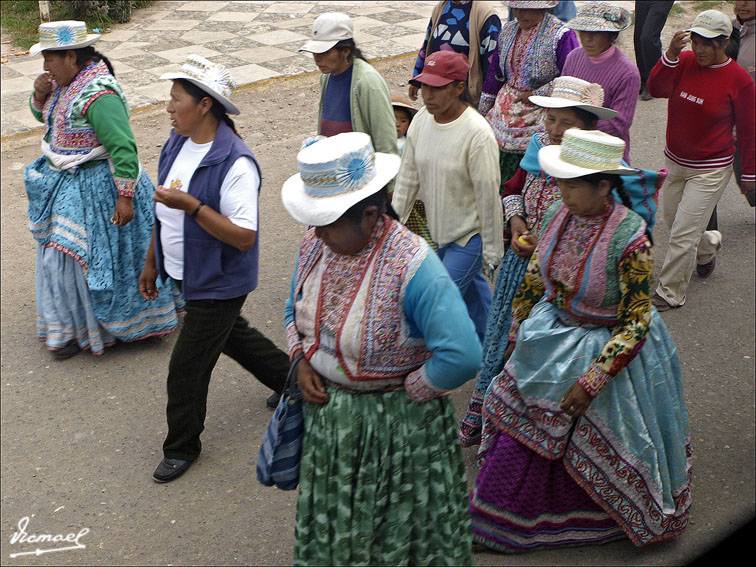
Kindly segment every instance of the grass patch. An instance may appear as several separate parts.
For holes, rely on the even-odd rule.
[[[14,45],[22,49],[28,49],[39,41],[38,32],[40,21],[39,4],[37,0],[1,0],[0,5],[0,21],[3,31],[11,35]],[[80,20],[84,19],[90,31],[95,28],[99,28],[103,32],[107,32],[113,23],[105,9],[90,9],[91,16],[83,18],[81,12],[77,12],[75,2],[54,0],[50,3],[50,15],[51,21],[67,20]],[[127,18],[130,17],[131,9],[147,6],[153,3],[149,0],[132,1]]]
[[[678,4],[674,4],[671,9],[669,13],[669,15],[674,16],[682,14],[686,12],[686,11],[682,6]]]
[[[711,9],[716,9],[721,6],[725,2],[713,0],[701,0],[703,1],[698,1],[693,4],[693,9],[696,11],[703,11]]]

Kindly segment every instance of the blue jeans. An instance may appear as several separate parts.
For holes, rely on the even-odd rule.
[[[468,309],[469,314],[475,326],[479,339],[483,343],[488,315],[492,301],[492,296],[488,282],[482,272],[482,240],[480,234],[475,234],[464,247],[452,242],[443,247],[439,247],[438,254],[452,279],[458,287]]]

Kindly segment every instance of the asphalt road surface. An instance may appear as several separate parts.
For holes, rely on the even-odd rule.
[[[57,363],[35,337],[34,242],[26,227],[26,201],[22,178],[23,167],[39,155],[37,136],[5,143],[2,149],[2,463],[1,562],[6,565],[111,564],[137,565],[291,564],[296,493],[260,486],[248,461],[255,456],[271,413],[264,405],[269,391],[224,355],[216,367],[210,389],[208,413],[201,457],[184,477],[167,485],[154,484],[150,475],[159,461],[165,430],[165,371],[175,336],[112,347],[99,359],[86,352]],[[715,273],[706,281],[693,277],[686,306],[662,315],[679,347],[690,419],[694,466],[691,525],[683,537],[637,550],[628,542],[511,556],[476,550],[476,564],[568,565],[587,564],[668,565],[688,563],[754,515],[754,213],[731,181],[718,209],[724,244]],[[278,197],[282,182],[296,171],[295,155],[301,140],[315,131],[317,77],[307,76],[241,91],[233,96],[244,113],[238,120],[243,135],[258,157],[265,175],[261,199],[261,275],[259,288],[251,294],[242,312],[278,345],[285,346],[282,312],[299,240],[305,229],[287,216]],[[632,163],[647,168],[662,168],[666,101],[640,102],[632,132]],[[159,150],[170,129],[163,108],[134,114],[132,122],[146,170],[154,181]],[[25,517],[26,534],[71,535],[86,547],[36,555],[36,548],[62,547],[12,537]],[[378,64],[393,93],[404,94],[412,58]],[[663,259],[668,235],[661,221],[655,229],[656,259]],[[472,381],[454,394],[455,407],[461,416],[472,388]],[[470,483],[476,475],[473,450],[465,450]]]

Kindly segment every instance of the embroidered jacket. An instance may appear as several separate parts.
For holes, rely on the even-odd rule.
[[[646,225],[640,216],[616,202],[609,214],[592,217],[571,216],[561,202],[550,207],[543,219],[544,230],[540,236],[538,249],[531,257],[523,282],[513,300],[513,321],[509,339],[514,342],[519,325],[541,299],[550,302],[563,313],[562,321],[572,325],[613,327],[612,337],[586,373],[578,380],[588,393],[595,397],[609,380],[630,363],[645,342],[651,313],[650,286],[653,267],[652,246],[646,235]]]
[[[385,215],[377,223],[369,243],[355,255],[334,254],[310,229],[303,239],[286,306],[285,319],[290,356],[302,351],[315,370],[331,381],[359,391],[403,383],[414,399],[421,401],[440,395],[474,377],[480,364],[481,348],[461,295],[438,258],[423,239]]]
[[[111,158],[114,170],[114,181],[120,195],[133,198],[135,185],[140,171],[136,143],[128,122],[129,113],[127,101],[120,86],[103,61],[85,66],[68,86],[60,86],[53,80],[53,90],[42,107],[38,107],[32,93],[30,97],[30,107],[35,117],[47,126],[43,143],[43,150],[48,159],[56,166],[64,169],[90,161]]]

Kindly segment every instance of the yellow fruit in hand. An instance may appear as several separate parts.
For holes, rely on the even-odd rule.
[[[531,244],[531,242],[530,241],[526,239],[526,235],[520,235],[517,240],[521,245],[530,246]]]

